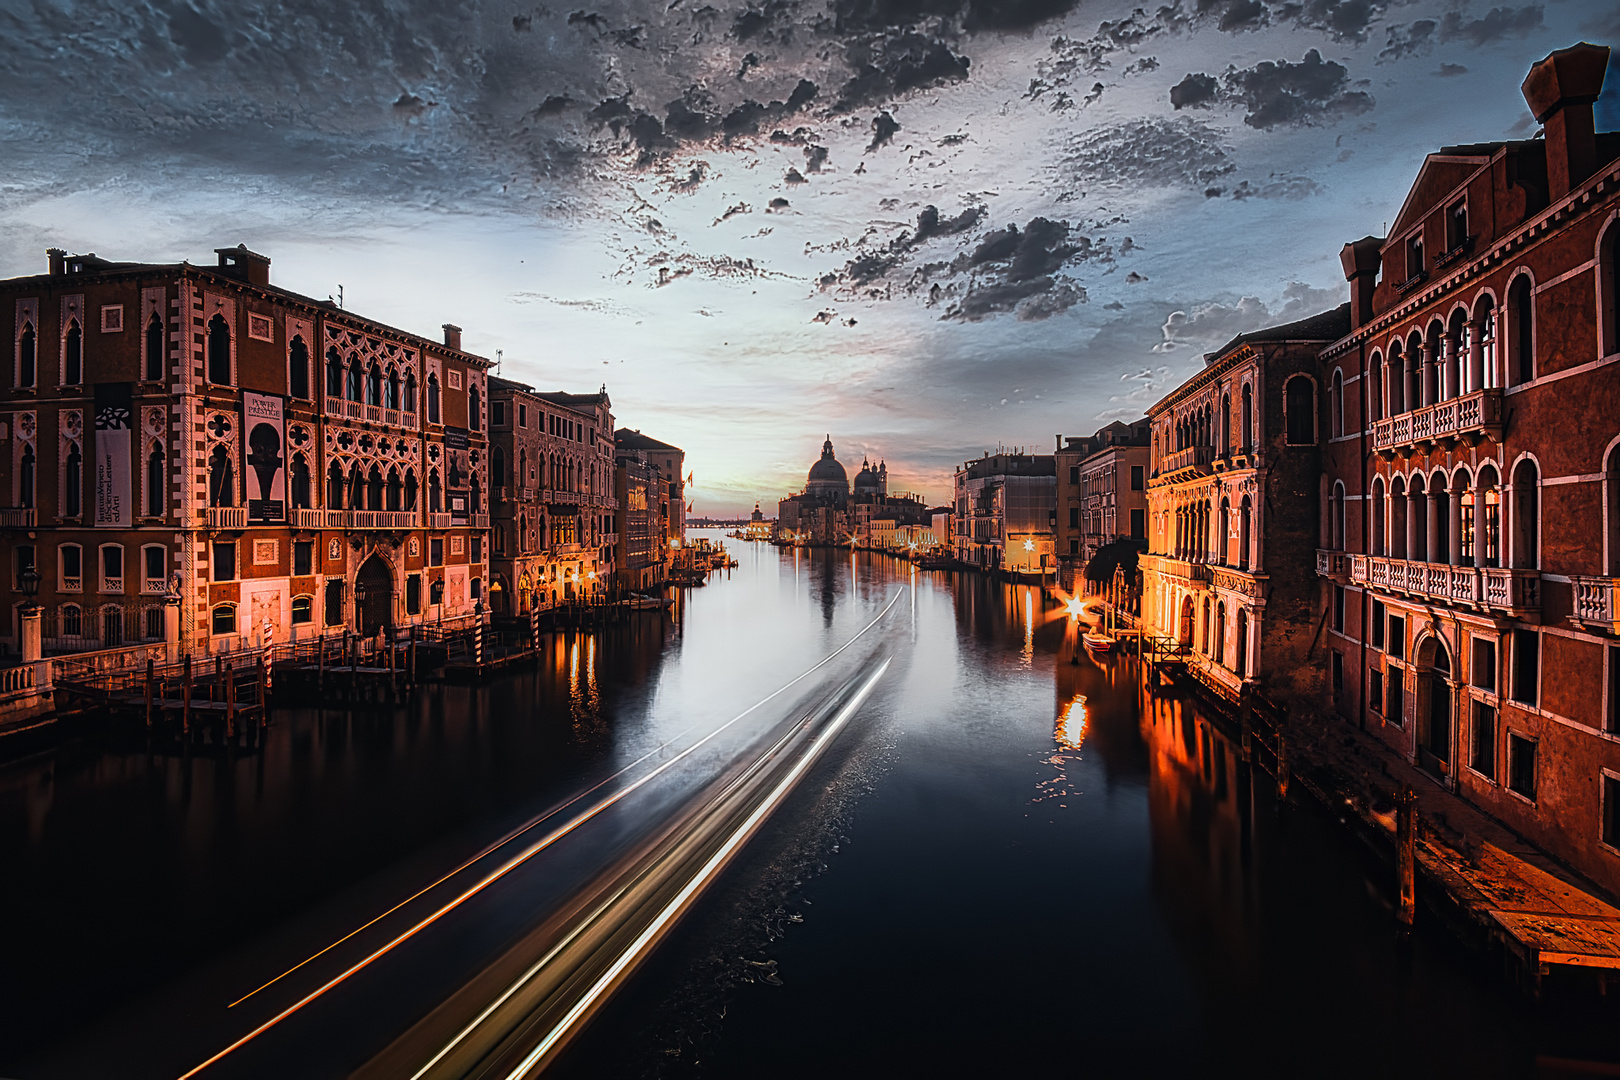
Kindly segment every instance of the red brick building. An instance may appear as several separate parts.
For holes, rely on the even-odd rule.
[[[1346,244],[1342,257],[1352,296],[1352,332],[1321,352],[1319,374],[1325,388],[1322,547],[1317,556],[1327,633],[1326,703],[1348,721],[1362,725],[1454,790],[1614,891],[1620,891],[1620,644],[1615,595],[1620,578],[1620,344],[1616,297],[1620,268],[1620,133],[1594,133],[1593,103],[1602,88],[1608,49],[1581,45],[1554,53],[1532,69],[1522,88],[1544,138],[1443,148],[1425,158],[1387,237]]]
[[[203,654],[315,636],[472,615],[482,592],[487,527],[486,360],[461,350],[459,328],[447,325],[443,342],[422,338],[269,284],[270,259],[241,247],[219,249],[217,267],[119,262],[51,251],[48,273],[0,281],[0,326],[13,342],[13,369],[0,396],[0,532],[13,593],[4,640],[17,649],[18,578],[29,565],[38,568],[46,651],[77,651],[163,638],[166,600],[178,599],[178,651]]]

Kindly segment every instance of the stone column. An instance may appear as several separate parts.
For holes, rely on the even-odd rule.
[[[1410,413],[1421,405],[1419,393],[1422,350],[1418,349],[1407,357],[1404,372],[1403,399],[1404,411]]]
[[[1473,488],[1474,500],[1474,522],[1473,565],[1477,570],[1485,567],[1487,532],[1487,514],[1485,500],[1486,488],[1480,484],[1476,475]]]
[[[1433,404],[1437,399],[1435,391],[1436,371],[1432,348],[1425,342],[1414,351],[1414,358],[1418,363],[1420,390],[1419,405],[1424,406]]]
[[[1448,491],[1448,530],[1449,550],[1447,554],[1447,562],[1453,566],[1462,566],[1461,507],[1461,492],[1454,487]]]
[[[180,662],[180,603],[179,596],[166,599],[163,610],[163,621],[166,662],[171,664]]]
[[[1437,550],[1439,545],[1438,494],[1430,490],[1426,495],[1425,534],[1425,560],[1432,563],[1445,561],[1445,556]]]
[[[1445,385],[1444,400],[1461,396],[1459,345],[1456,334],[1448,331],[1442,337],[1443,365],[1445,376]]]
[[[1414,559],[1416,533],[1416,526],[1414,508],[1418,499],[1409,491],[1405,495],[1406,502],[1405,519],[1405,541],[1404,558],[1409,561]]]
[[[19,609],[19,615],[21,626],[21,634],[20,645],[23,663],[35,663],[42,659],[41,606],[31,603]]]
[[[1475,320],[1467,323],[1468,379],[1468,391],[1472,392],[1485,388],[1482,334],[1482,321]]]

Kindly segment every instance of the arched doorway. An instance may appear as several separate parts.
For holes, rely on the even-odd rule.
[[[356,578],[356,611],[359,633],[368,637],[376,634],[380,628],[392,625],[393,603],[393,574],[387,563],[374,553],[361,567]]]
[[[1179,645],[1190,649],[1193,643],[1194,623],[1194,609],[1191,595],[1183,597],[1181,606],[1179,634]]]
[[[1440,640],[1430,635],[1419,646],[1416,652],[1420,756],[1419,765],[1439,774],[1450,759],[1452,721],[1451,666],[1448,651]]]

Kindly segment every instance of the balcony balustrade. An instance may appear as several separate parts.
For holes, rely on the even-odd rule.
[[[429,521],[428,528],[435,530],[444,530],[452,527],[452,519],[450,513],[431,513],[428,515]]]
[[[1196,589],[1203,589],[1208,587],[1212,577],[1210,565],[1168,556],[1154,556],[1158,564],[1158,570],[1161,575],[1178,579],[1182,585]]]
[[[472,528],[479,529],[488,529],[490,526],[490,515],[486,513],[475,513],[470,516],[470,523]]]
[[[37,527],[37,508],[0,508],[0,528],[21,529],[33,529]]]
[[[1498,389],[1483,389],[1375,422],[1373,426],[1373,449],[1391,454],[1400,448],[1446,440],[1459,440],[1488,436],[1496,439],[1501,433],[1503,420],[1502,391]]]
[[[399,411],[395,409],[384,409],[383,416],[383,423],[397,427],[401,424],[401,415]]]
[[[1620,578],[1608,577],[1572,576],[1574,609],[1570,621],[1587,628],[1620,634],[1620,626],[1616,613],[1620,606],[1617,601],[1620,597]]]
[[[365,408],[365,419],[369,422],[378,423],[382,422],[384,410],[379,406],[367,405]]]
[[[1349,580],[1349,558],[1344,551],[1336,550],[1318,549],[1316,553],[1316,571],[1319,576],[1329,578],[1342,584]]]
[[[364,407],[361,402],[349,401],[344,401],[344,408],[345,416],[354,419],[362,419],[364,416]]]
[[[1186,479],[1196,476],[1208,475],[1212,463],[1214,451],[1211,446],[1192,446],[1165,456],[1159,472],[1159,481],[1168,482],[1173,476],[1177,479]],[[1190,470],[1190,476],[1174,476]]]
[[[211,529],[245,529],[247,525],[247,507],[208,507],[206,511],[206,526]]]
[[[388,530],[414,528],[418,523],[418,515],[413,511],[394,511],[352,510],[348,512],[347,527],[356,529]]]
[[[1351,580],[1378,590],[1459,606],[1495,611],[1521,617],[1540,615],[1540,570],[1457,566],[1353,554],[1351,558]]]

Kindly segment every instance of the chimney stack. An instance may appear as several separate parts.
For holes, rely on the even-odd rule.
[[[462,332],[461,327],[447,323],[442,326],[444,333],[444,343],[447,348],[457,351],[462,351],[461,336]]]
[[[1373,318],[1373,297],[1381,264],[1381,250],[1384,243],[1383,238],[1369,236],[1344,245],[1341,251],[1341,263],[1346,279],[1350,282],[1352,330],[1359,329]]]
[[[1610,50],[1606,47],[1582,43],[1554,52],[1533,66],[1521,88],[1532,115],[1543,125],[1550,200],[1557,203],[1597,168],[1593,103],[1601,93]]]
[[[47,249],[48,260],[48,271],[50,276],[62,276],[65,272],[65,260],[67,253],[64,249],[54,247]]]

